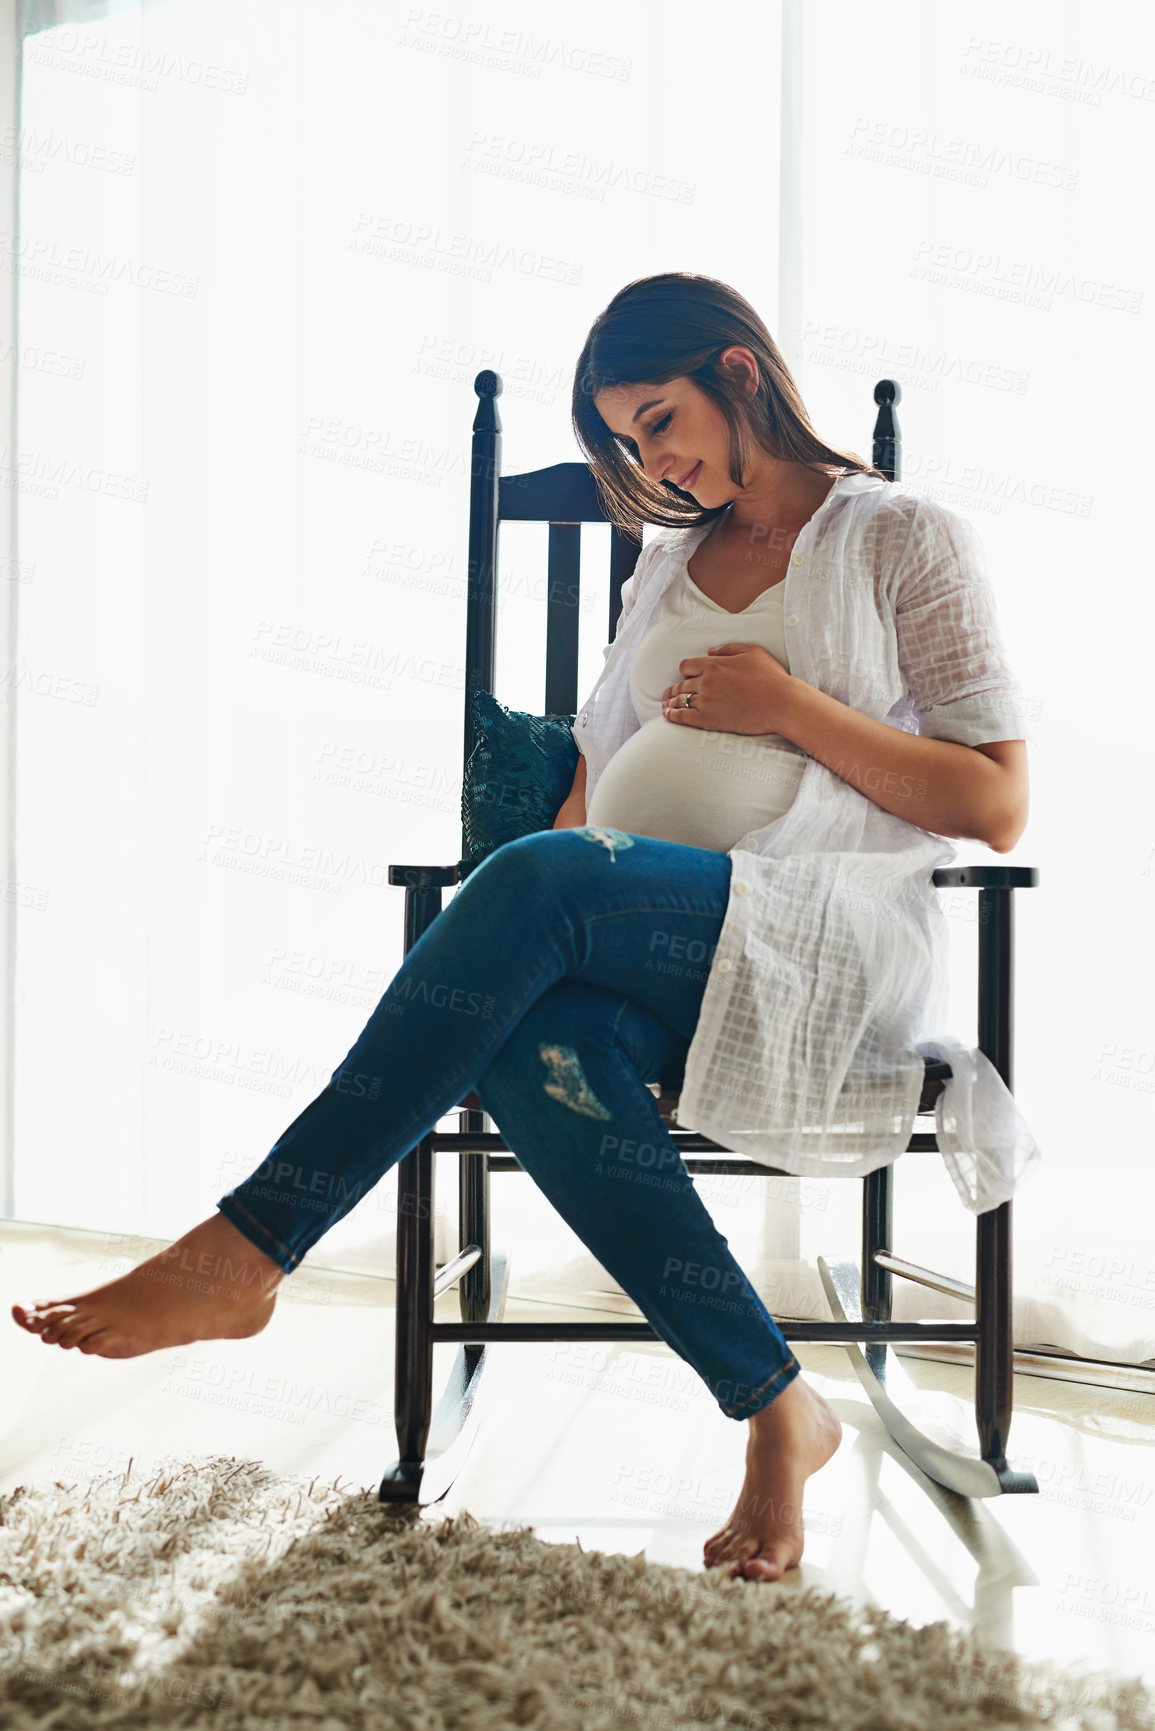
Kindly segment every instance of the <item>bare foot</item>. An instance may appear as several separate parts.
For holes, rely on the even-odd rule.
[[[804,1541],[802,1507],[804,1482],[835,1454],[842,1435],[841,1423],[827,1401],[797,1375],[770,1404],[749,1420],[745,1478],[735,1509],[722,1529],[705,1543],[704,1558],[707,1569],[730,1564],[730,1578],[776,1580],[801,1561]]]
[[[283,1271],[218,1211],[169,1247],[117,1279],[73,1298],[11,1307],[14,1320],[45,1343],[110,1358],[127,1358],[204,1339],[249,1337],[262,1331],[273,1314],[276,1287],[285,1277]]]

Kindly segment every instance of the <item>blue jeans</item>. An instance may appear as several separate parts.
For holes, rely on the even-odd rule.
[[[323,1090],[281,1135],[258,1170],[219,1201],[220,1212],[288,1274],[309,1248],[474,1088],[521,1166],[663,1339],[698,1372],[725,1414],[743,1420],[768,1404],[801,1370],[788,1345],[712,1220],[645,1083],[678,1087],[730,894],[728,854],[586,826],[537,833],[503,845],[473,870],[407,955],[355,1044]]]

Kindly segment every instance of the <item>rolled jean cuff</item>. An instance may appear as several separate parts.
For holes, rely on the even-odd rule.
[[[218,1200],[216,1205],[219,1211],[245,1236],[260,1250],[274,1261],[286,1275],[293,1273],[301,1260],[277,1239],[258,1221],[254,1219],[231,1193]]]
[[[725,1415],[738,1420],[750,1418],[769,1404],[801,1371],[801,1364],[792,1356],[768,1380],[757,1388],[746,1400],[735,1407],[729,1407],[720,1402],[721,1409]]]

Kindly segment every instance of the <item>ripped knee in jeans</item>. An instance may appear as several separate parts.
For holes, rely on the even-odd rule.
[[[541,1042],[538,1048],[540,1057],[549,1070],[551,1079],[543,1085],[546,1094],[564,1104],[574,1111],[596,1119],[609,1120],[613,1116],[597,1098],[584,1075],[576,1050],[572,1047]]]
[[[586,826],[575,826],[573,832],[586,840],[601,846],[610,853],[611,861],[616,863],[616,850],[625,850],[633,845],[633,838],[627,833],[617,829]]]

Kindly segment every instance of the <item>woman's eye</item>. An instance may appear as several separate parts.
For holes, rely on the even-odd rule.
[[[668,428],[673,416],[674,411],[670,411],[650,428],[650,437],[661,436]],[[634,441],[630,439],[620,438],[619,442],[633,461],[641,465],[641,460],[640,454]]]

